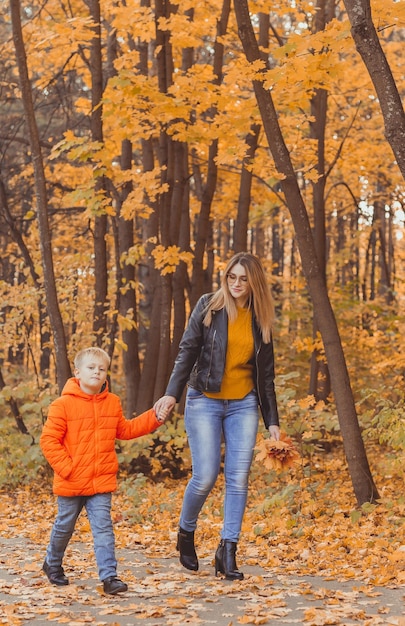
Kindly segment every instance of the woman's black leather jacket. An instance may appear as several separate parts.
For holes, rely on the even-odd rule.
[[[184,332],[168,385],[165,393],[174,397],[179,401],[187,383],[194,388],[202,392],[216,392],[220,391],[224,369],[227,347],[227,341],[228,317],[225,309],[212,312],[212,321],[209,327],[205,326],[203,322],[206,312],[210,294],[205,294],[200,298],[191,314],[187,327]],[[261,331],[253,317],[253,332],[255,353],[253,361],[254,382],[263,419],[267,428],[271,425],[279,425],[279,421],[274,382],[275,376],[273,342],[266,344],[262,341]]]

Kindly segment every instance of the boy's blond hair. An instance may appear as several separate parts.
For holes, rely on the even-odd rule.
[[[101,348],[97,347],[89,347],[79,351],[74,360],[74,365],[76,369],[80,368],[85,358],[89,356],[92,357],[96,357],[105,361],[107,368],[109,367],[111,360],[109,356],[106,351]]]

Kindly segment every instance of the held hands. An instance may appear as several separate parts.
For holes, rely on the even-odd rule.
[[[278,441],[280,438],[280,430],[279,426],[275,425],[270,425],[268,431],[269,429],[269,432],[270,438],[274,439]]]
[[[165,395],[156,401],[153,408],[154,408],[157,418],[159,422],[164,423],[168,418],[174,407],[176,403],[176,398],[172,396]]]

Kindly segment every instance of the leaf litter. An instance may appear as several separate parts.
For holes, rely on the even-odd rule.
[[[356,509],[344,460],[336,454],[328,463],[314,458],[308,472],[294,450],[282,468],[274,465],[274,457],[259,440],[256,462],[252,470],[250,496],[237,557],[238,564],[245,573],[245,580],[229,583],[213,576],[213,557],[218,542],[222,519],[222,477],[214,489],[201,515],[196,536],[197,549],[202,566],[197,574],[187,572],[179,564],[175,548],[178,517],[186,480],[143,481],[135,498],[120,489],[114,497],[113,514],[120,576],[130,585],[128,593],[119,598],[104,595],[98,579],[89,524],[84,514],[80,519],[66,554],[65,569],[72,584],[60,589],[49,585],[41,570],[45,550],[56,511],[54,498],[49,489],[26,488],[0,494],[0,625],[23,626],[32,623],[66,624],[70,626],[141,623],[180,626],[188,624],[266,624],[322,626],[328,624],[362,624],[366,626],[405,626],[404,598],[405,586],[405,545],[404,528],[405,508],[402,477],[380,477],[382,497],[378,506],[371,506],[353,516]],[[386,602],[383,597],[386,590],[391,592]]]

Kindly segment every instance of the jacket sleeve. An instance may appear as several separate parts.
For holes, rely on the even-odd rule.
[[[258,371],[256,373],[258,379],[257,384],[259,402],[264,422],[267,428],[271,425],[279,425],[279,418],[277,402],[274,381],[275,375],[273,339],[267,344],[262,344],[258,360],[257,367]]]
[[[204,333],[203,321],[208,301],[208,296],[206,295],[200,298],[190,316],[188,324],[184,332],[180,343],[178,352],[168,384],[166,390],[165,395],[169,395],[175,397],[178,402],[181,397],[194,365],[200,353],[203,342],[203,331]]]
[[[156,430],[161,424],[157,419],[156,414],[153,408],[152,408],[131,419],[127,419],[121,414],[118,424],[116,435],[117,439],[126,440],[134,439],[150,433]]]
[[[47,419],[42,431],[40,439],[40,446],[45,457],[51,466],[55,473],[65,479],[68,478],[72,470],[73,464],[72,460],[64,444],[64,440],[67,428],[67,422],[65,408],[61,401],[57,400],[50,405]]]

